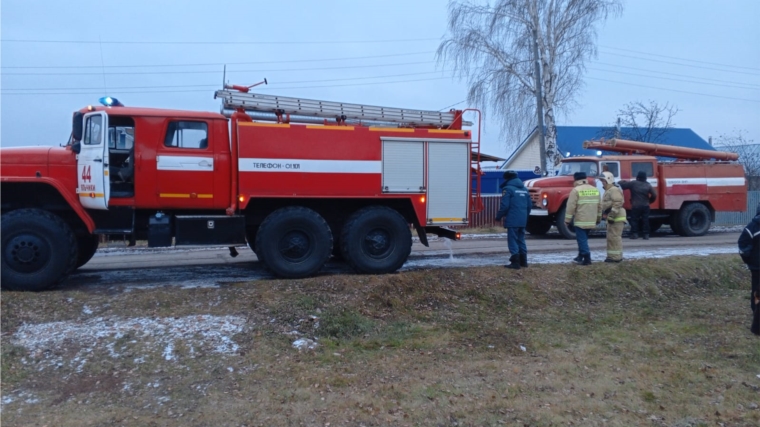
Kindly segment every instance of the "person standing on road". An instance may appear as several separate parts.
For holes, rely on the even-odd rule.
[[[532,206],[532,202],[530,198],[529,193],[515,171],[509,170],[503,174],[504,182],[501,186],[502,190],[502,194],[500,208],[495,218],[497,220],[503,219],[503,225],[508,231],[508,246],[510,253],[510,264],[504,266],[511,269],[518,269],[522,267],[528,267],[527,260],[527,246],[525,240],[525,229]]]
[[[626,211],[623,206],[624,202],[624,198],[622,190],[615,184],[613,174],[609,172],[605,171],[602,176],[605,191],[602,200],[602,219],[606,220],[607,226],[606,232],[607,244],[607,258],[603,261],[616,263],[622,261],[623,257],[622,234],[626,219]]]
[[[630,190],[631,194],[631,230],[630,239],[638,239],[639,232],[643,235],[644,241],[649,239],[650,226],[649,222],[650,204],[655,202],[657,197],[656,191],[647,180],[647,175],[645,171],[639,171],[635,181],[619,181],[619,185],[625,190]]]
[[[751,272],[751,285],[752,289],[751,296],[751,307],[753,314],[753,319],[751,327],[751,332],[756,335],[760,335],[760,203],[756,209],[756,215],[750,222],[742,232],[738,240],[738,244],[741,258]]]
[[[579,255],[574,261],[581,265],[591,265],[590,250],[588,244],[588,235],[589,231],[597,226],[601,220],[601,208],[600,191],[595,187],[588,184],[587,177],[584,172],[576,172],[573,177],[574,179],[574,187],[571,191],[567,203],[564,221],[568,226],[573,221],[579,251]]]

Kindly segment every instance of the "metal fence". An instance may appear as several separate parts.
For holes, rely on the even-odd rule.
[[[725,226],[740,225],[746,225],[755,215],[756,209],[760,201],[760,191],[749,191],[747,199],[747,209],[743,212],[716,212],[716,219],[713,225]],[[498,211],[500,202],[500,195],[482,195],[484,209],[480,212],[471,214],[469,227],[484,227],[499,226],[502,225],[493,219]]]

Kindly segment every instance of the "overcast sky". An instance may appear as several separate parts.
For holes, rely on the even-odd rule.
[[[132,106],[219,111],[219,103],[212,94],[222,84],[222,65],[227,64],[227,79],[234,84],[252,84],[266,77],[270,83],[261,93],[396,107],[439,110],[466,99],[466,84],[452,79],[446,68],[435,63],[434,53],[446,31],[447,8],[444,0],[330,1],[265,1],[141,0],[119,1],[2,0],[1,7],[1,146],[59,145],[69,138],[71,112],[92,103],[107,93]],[[705,139],[746,129],[746,137],[760,142],[760,0],[627,0],[622,17],[608,20],[599,30],[599,58],[590,62],[576,110],[558,118],[558,125],[598,126],[612,124],[617,110],[630,101],[669,103],[681,109],[675,118],[676,127],[690,128]],[[483,152],[504,156],[511,152],[498,132],[497,117],[489,117],[483,135]]]

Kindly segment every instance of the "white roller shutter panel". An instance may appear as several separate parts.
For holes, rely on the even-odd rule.
[[[449,142],[443,143],[429,142],[428,149],[428,219],[431,224],[462,224],[468,221],[468,205],[470,194],[470,156],[468,143],[455,143]]]
[[[382,181],[383,191],[387,193],[419,193],[424,191],[424,146],[423,141],[402,141],[384,140],[383,144],[382,167]]]

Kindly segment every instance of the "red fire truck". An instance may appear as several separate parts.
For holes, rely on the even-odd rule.
[[[228,246],[234,257],[236,245],[247,243],[263,264],[280,277],[298,278],[316,274],[332,254],[343,257],[357,272],[375,274],[393,272],[403,265],[411,251],[413,225],[422,243],[427,245],[426,232],[456,240],[458,233],[446,226],[467,224],[470,209],[480,204],[470,190],[470,170],[478,162],[479,144],[464,127],[463,111],[436,112],[321,101],[250,93],[248,86],[226,86],[214,95],[223,101],[222,113],[125,107],[113,98],[102,98],[103,106],[89,106],[74,113],[72,134],[67,147],[2,148],[2,288],[20,290],[45,290],[91,259],[98,246],[99,235],[127,235],[147,242],[150,247],[177,245]]]
[[[580,156],[563,159],[557,176],[530,180],[526,181],[533,203],[533,208],[526,229],[531,234],[546,234],[553,224],[562,235],[568,238],[575,238],[573,225],[567,226],[564,222],[566,203],[573,185],[573,173],[586,172],[590,185],[595,185],[603,192],[601,181],[595,178],[604,170],[611,172],[617,181],[634,179],[640,171],[645,171],[649,181],[659,194],[657,200],[651,204],[650,227],[652,233],[666,223],[677,233],[684,236],[697,236],[706,234],[717,211],[745,211],[747,202],[747,183],[742,165],[737,163],[738,154],[732,153],[616,139],[584,142],[584,148],[597,150],[598,156]],[[630,190],[625,190],[626,209],[630,210]],[[621,155],[601,155],[604,151],[621,153]],[[672,161],[658,161],[658,157],[674,158]]]

